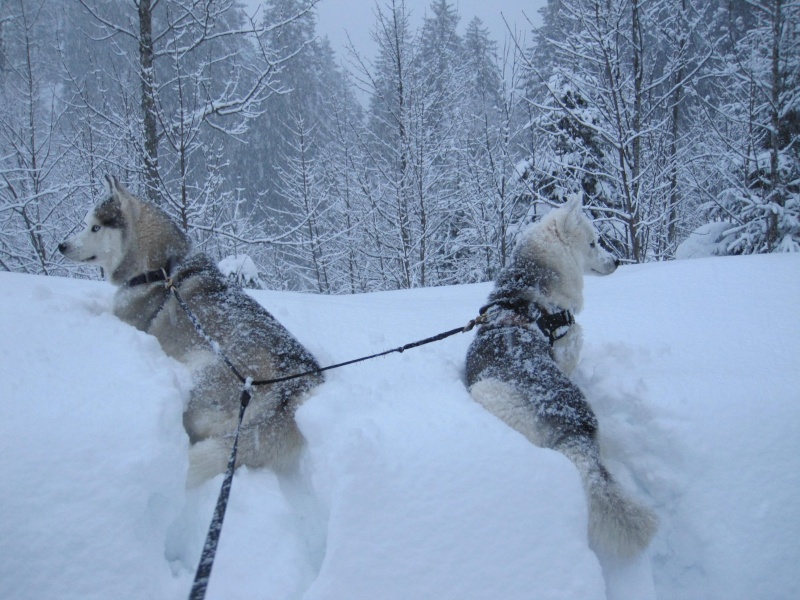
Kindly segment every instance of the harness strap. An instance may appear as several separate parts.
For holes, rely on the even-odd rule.
[[[407,350],[431,343],[439,341],[460,333],[468,332],[476,326],[486,322],[486,315],[482,314],[468,322],[465,326],[455,328],[445,332],[395,348],[374,354],[323,367],[319,367],[302,372],[275,378],[259,380],[254,380],[244,376],[222,350],[217,342],[206,333],[197,317],[191,310],[179,293],[176,286],[167,278],[167,285],[170,290],[198,333],[220,357],[242,383],[248,386],[256,386],[276,384],[308,376],[395,353],[402,353]]]
[[[128,287],[132,287],[157,282],[166,281],[168,277],[165,269],[160,269],[143,273],[128,280],[127,285]]]
[[[459,333],[464,333],[469,331],[479,324],[485,323],[485,318],[479,317],[468,322],[466,326],[455,328],[445,332],[414,342],[395,348],[378,353],[315,369],[282,377],[265,380],[257,380],[252,382],[252,385],[265,385],[283,382],[295,379],[362,362],[387,355],[393,353],[402,353],[407,350],[445,339]]]
[[[543,311],[541,316],[535,321],[539,328],[548,338],[551,346],[558,340],[566,336],[570,328],[575,322],[574,316],[571,311],[566,310],[556,313],[547,313]]]
[[[495,300],[483,306],[480,310],[480,315],[488,319],[492,308],[497,307],[511,311],[525,324],[535,324],[547,338],[551,346],[558,340],[566,336],[575,321],[572,311],[565,310],[554,313],[550,313],[539,304],[517,296]]]
[[[175,266],[175,262],[171,257],[165,266],[161,268],[145,272],[130,279],[126,285],[130,287],[164,281],[168,281],[171,273]]]
[[[196,315],[190,309],[183,298],[180,295],[177,288],[170,279],[166,279],[168,289],[172,292],[176,300],[190,320],[196,331],[208,344],[212,349],[223,361],[240,381],[244,385],[248,387],[254,383],[251,379],[244,377],[223,351],[217,342],[207,334]]]

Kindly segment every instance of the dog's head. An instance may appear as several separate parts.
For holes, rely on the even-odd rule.
[[[68,258],[74,261],[95,264],[103,268],[108,279],[116,285],[121,285],[133,277],[148,271],[171,267],[181,262],[189,253],[191,245],[188,235],[173,222],[165,211],[152,204],[140,201],[126,190],[117,179],[111,176],[105,176],[108,197],[87,213],[83,231],[59,245],[59,250]]]
[[[94,264],[104,268],[107,274],[113,272],[124,257],[125,242],[132,223],[138,218],[140,204],[120,183],[115,177],[106,175],[105,179],[108,195],[107,199],[98,204],[88,212],[84,220],[85,226],[81,232],[59,244],[58,249],[66,257],[73,261]]]
[[[600,245],[599,236],[591,221],[583,212],[581,196],[575,196],[554,212],[555,225],[559,238],[567,247],[585,274],[607,275],[615,271],[619,263],[617,259]]]

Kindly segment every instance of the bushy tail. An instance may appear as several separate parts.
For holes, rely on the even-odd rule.
[[[585,485],[589,509],[589,539],[591,547],[600,554],[609,554],[623,558],[631,558],[642,552],[650,543],[658,527],[658,518],[652,510],[640,504],[626,494],[611,477],[598,482],[597,477],[591,476],[592,486]]]
[[[599,554],[608,555],[621,558],[631,558],[641,553],[650,543],[657,530],[658,518],[652,510],[640,504],[628,495],[612,477],[600,461],[599,454],[594,443],[560,450],[576,464],[582,478],[589,508],[589,522],[588,533],[590,546]]]

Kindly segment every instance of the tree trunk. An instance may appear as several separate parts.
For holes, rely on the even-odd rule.
[[[640,25],[639,0],[632,0],[631,4],[632,16],[632,32],[634,89],[632,131],[630,132],[633,136],[631,148],[632,155],[631,166],[631,178],[632,204],[629,216],[630,221],[629,226],[630,231],[633,257],[637,262],[642,262],[645,258],[639,237],[639,221],[641,213],[640,201],[641,151],[641,128],[644,72],[642,39]]]
[[[666,248],[667,252],[676,247],[677,241],[677,233],[678,205],[680,201],[680,195],[678,181],[679,168],[677,163],[678,147],[680,131],[681,104],[682,100],[685,70],[686,31],[679,31],[680,39],[678,47],[679,63],[675,77],[675,86],[672,100],[671,115],[671,130],[670,135],[669,164],[670,173],[669,184]],[[686,0],[681,1],[681,15],[680,26],[681,30],[686,24],[685,18],[686,12]]]
[[[782,0],[774,0],[774,8],[772,16],[772,43],[770,117],[770,124],[771,128],[769,141],[770,153],[770,180],[768,198],[768,202],[775,204],[782,208],[786,204],[781,188],[779,164],[780,140],[779,134],[780,120],[781,75],[780,70],[780,46],[782,34]],[[768,252],[772,252],[779,241],[778,219],[780,210],[773,210],[768,213],[766,239]]]
[[[152,0],[139,0],[138,8],[140,32],[139,39],[139,50],[141,89],[142,129],[144,152],[144,173],[145,195],[150,202],[158,203],[158,140],[156,106],[154,91],[154,51],[152,33]]]

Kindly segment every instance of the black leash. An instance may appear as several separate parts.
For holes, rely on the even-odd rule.
[[[218,345],[203,329],[198,319],[180,296],[176,287],[168,284],[169,288],[197,331],[222,359],[242,383],[248,386],[256,386],[267,385],[284,382],[381,357],[394,353],[402,353],[407,350],[442,340],[457,334],[467,332],[486,320],[483,314],[464,325],[433,336],[378,353],[290,375],[281,377],[262,380],[249,380],[242,375],[232,362],[221,350]]]
[[[236,463],[239,436],[245,412],[251,398],[250,390],[252,386],[273,384],[287,381],[362,362],[394,353],[402,353],[407,350],[445,339],[459,333],[467,332],[486,321],[485,309],[478,317],[468,322],[466,326],[456,328],[433,336],[382,352],[303,372],[281,377],[263,380],[254,380],[244,377],[223,351],[217,342],[207,334],[199,320],[182,298],[165,269],[157,271],[151,271],[130,280],[127,285],[133,286],[163,281],[190,320],[197,332],[232,371],[242,384],[238,421],[231,453],[225,475],[190,593],[189,600],[203,600],[205,597],[226,511]]]
[[[464,333],[469,331],[476,325],[481,323],[483,319],[479,317],[470,321],[466,326],[460,327],[414,342],[406,344],[402,346],[378,353],[315,369],[300,373],[273,379],[253,381],[251,385],[261,385],[272,384],[291,380],[362,362],[394,353],[402,353],[407,350],[431,343],[439,341],[460,333]]]
[[[227,468],[204,545],[188,600],[203,600],[205,597],[221,532],[231,488],[235,467],[239,435],[242,421],[251,396],[248,388],[244,387],[240,397],[240,405],[239,418],[231,454],[228,463]]]

